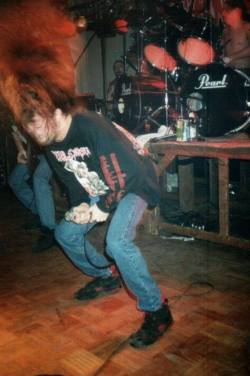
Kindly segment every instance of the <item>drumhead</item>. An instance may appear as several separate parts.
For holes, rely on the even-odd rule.
[[[189,64],[199,66],[203,66],[213,62],[215,57],[215,52],[211,44],[210,43],[202,39],[195,37],[188,37],[187,39],[183,40],[180,41],[178,45],[178,52],[181,58]]]
[[[199,136],[210,137],[217,137],[241,131],[247,129],[250,124],[250,79],[248,75],[242,71],[226,67],[220,64],[211,64],[205,67],[195,69],[189,74],[182,90],[182,97],[187,115],[192,112],[196,114],[199,123],[198,130]]]
[[[174,57],[167,51],[162,47],[152,44],[148,44],[144,49],[144,54],[147,60],[148,61],[149,61],[152,66],[157,68],[162,71],[172,71],[176,69],[177,65],[177,63]]]
[[[213,63],[216,55],[219,51],[218,52],[219,29],[211,18],[192,18],[189,23],[185,25],[182,37],[178,42],[177,47],[178,54],[185,63],[197,66],[204,66]]]

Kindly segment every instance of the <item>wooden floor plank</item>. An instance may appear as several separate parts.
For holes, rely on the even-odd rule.
[[[118,293],[90,302],[80,302],[73,298],[73,293],[91,279],[83,274],[72,265],[57,245],[50,251],[35,255],[31,250],[32,242],[39,237],[39,231],[25,232],[22,228],[26,213],[7,191],[4,200],[0,200],[0,210],[2,214],[0,221],[0,376],[28,376],[49,375],[72,376],[203,376],[245,376],[250,374],[250,326],[249,322],[250,300],[250,253],[233,247],[224,247],[201,241],[187,242],[173,241],[145,234],[142,228],[138,233],[137,241],[141,248],[150,268],[159,284],[164,297],[168,297],[175,321],[168,333],[152,346],[141,350],[134,349],[128,345],[128,336],[139,328],[143,319],[143,313],[136,308],[136,303],[123,287]],[[98,247],[105,230],[99,227],[90,238]]]

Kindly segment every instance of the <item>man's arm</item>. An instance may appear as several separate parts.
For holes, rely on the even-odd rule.
[[[226,64],[233,63],[235,62],[233,61],[238,61],[239,59],[248,58],[250,59],[250,46],[243,48],[240,50],[229,55],[224,57],[223,60]]]
[[[223,60],[225,63],[226,64],[232,64],[236,61],[243,59],[249,58],[250,60],[250,23],[249,25],[247,24],[245,32],[246,32],[246,38],[247,42],[245,46],[237,51],[231,53],[227,53],[227,54],[228,55],[224,56]]]

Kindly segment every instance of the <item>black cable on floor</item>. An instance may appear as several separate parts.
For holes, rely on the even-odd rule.
[[[174,299],[175,299],[175,303],[173,304],[169,304],[170,307],[175,305],[178,301],[184,298],[194,297],[198,297],[203,296],[209,293],[214,290],[215,290],[215,286],[209,282],[205,281],[194,281],[196,282],[192,282],[184,291],[181,295],[176,295],[168,297],[169,302],[170,301]],[[208,290],[204,292],[200,293],[188,294],[186,293],[194,286],[198,285],[203,286],[208,286]]]

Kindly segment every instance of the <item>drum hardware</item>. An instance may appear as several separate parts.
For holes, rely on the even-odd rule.
[[[195,113],[201,110],[202,110],[203,106],[204,106],[203,101],[203,97],[200,93],[196,92],[191,92],[193,93],[189,94],[187,99],[186,100],[186,105],[188,110]]]
[[[138,72],[137,67],[136,67],[128,56],[127,54],[127,60],[126,61],[128,66],[132,68],[136,73]]]
[[[140,123],[136,129],[136,131],[140,131],[143,127],[148,132],[156,132],[163,125],[167,126],[169,130],[169,136],[174,134],[175,124],[177,119],[179,115],[177,111],[177,103],[178,105],[177,97],[180,94],[176,91],[170,91],[168,90],[163,93],[165,94],[164,101],[162,97],[162,105],[146,113],[143,122]]]
[[[152,16],[145,20],[144,27],[144,29],[146,32],[147,37],[156,36],[162,35],[163,27],[163,21],[164,19],[160,16],[154,17]]]
[[[162,5],[164,9],[164,12],[162,12],[162,17],[166,19],[170,25],[172,22],[174,27],[176,25],[181,28],[185,26],[190,20],[190,15],[192,15],[185,10],[181,1],[176,1],[175,3],[171,3],[171,1],[164,1]]]

